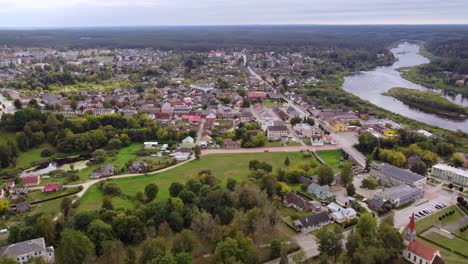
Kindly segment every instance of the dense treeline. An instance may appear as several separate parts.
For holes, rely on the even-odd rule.
[[[211,173],[208,169],[184,184],[175,182],[169,187],[170,199],[156,199],[159,191],[157,184],[148,184],[143,191],[138,193],[135,198],[139,205],[133,210],[114,209],[111,197],[121,195],[121,189],[112,181],[100,183],[99,189],[106,195],[102,203],[102,210],[77,212],[67,197],[61,204],[63,217],[55,222],[48,216],[41,214],[34,215],[26,219],[24,223],[12,226],[9,233],[8,242],[13,243],[43,236],[47,244],[56,246],[56,261],[63,264],[88,263],[101,263],[160,264],[164,263],[185,264],[192,263],[192,256],[199,257],[208,253],[213,253],[214,257],[204,260],[213,263],[256,263],[260,261],[257,245],[270,241],[277,236],[276,227],[280,220],[278,212],[266,194],[252,184],[240,184],[230,178],[224,187]]]
[[[421,110],[426,112],[446,115],[451,116],[456,116],[460,115],[465,116],[467,113],[467,109],[463,107],[451,102],[447,99],[443,97],[440,93],[425,91],[419,91],[414,89],[395,87],[387,91],[385,95],[391,96],[401,101],[405,104],[415,107]]]
[[[161,127],[145,115],[125,116],[117,114],[97,116],[87,115],[79,118],[69,119],[61,115],[56,115],[52,113],[44,113],[37,109],[32,107],[19,110],[13,114],[4,114],[2,117],[0,127],[7,131],[16,132],[16,144],[20,151],[25,151],[38,146],[46,142],[51,144],[56,147],[60,152],[67,153],[89,153],[102,148],[116,149],[134,142],[142,142],[148,140],[156,140],[172,142],[179,141],[188,136],[196,137],[196,130],[186,131],[177,131],[174,126]],[[8,167],[17,155],[17,151],[12,141],[0,147],[2,149],[7,149],[0,156],[2,167]]]
[[[340,48],[359,48],[363,50],[372,50],[379,49],[402,39],[423,40],[427,41],[435,39],[454,38],[468,35],[468,27],[464,26],[445,25],[435,26],[372,26],[322,26],[292,25],[290,26],[216,26],[194,27],[155,27],[121,28],[80,29],[60,30],[6,30],[0,31],[0,43],[13,46],[28,47],[91,48],[96,47],[121,48],[145,48],[149,47],[174,50],[187,49],[204,51],[215,48],[263,48],[272,49],[276,48],[296,50],[301,47]]]

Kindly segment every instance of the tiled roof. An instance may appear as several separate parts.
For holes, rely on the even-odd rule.
[[[34,252],[38,252],[42,251],[46,249],[44,238],[37,238],[39,239],[34,239],[26,241],[21,242],[0,248],[0,257],[10,257],[15,259],[19,256]]]
[[[412,240],[409,244],[407,248],[407,250],[420,257],[428,261],[429,262],[431,262],[437,252],[437,250],[427,245],[416,240]]]

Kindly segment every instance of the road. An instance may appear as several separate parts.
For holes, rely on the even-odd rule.
[[[197,133],[196,143],[198,144],[201,142],[202,134],[203,136],[204,127],[206,119],[202,119]]]
[[[239,149],[207,149],[202,151],[202,155],[213,154],[245,153],[249,153],[272,152],[298,152],[302,150],[314,151],[321,150],[332,150],[339,149],[339,146],[335,145],[325,145],[323,146],[297,146],[275,147],[263,147],[259,148]]]
[[[334,138],[344,151],[348,153],[358,164],[364,168],[366,165],[366,159],[367,159],[364,155],[354,148],[354,145],[358,143],[357,137],[357,133],[355,132],[346,132],[334,133],[334,132],[330,134]]]
[[[5,113],[13,113],[15,112],[15,108],[12,102],[10,101],[6,98],[0,93],[0,105],[3,105],[1,106],[0,107],[0,117]]]

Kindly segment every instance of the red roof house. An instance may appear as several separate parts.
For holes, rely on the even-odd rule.
[[[53,184],[46,184],[43,189],[43,192],[46,193],[50,193],[57,192],[59,188],[59,185],[55,183]]]
[[[252,92],[248,92],[248,96],[249,100],[254,101],[262,101],[267,99],[267,94],[268,93],[259,91],[256,91]]]
[[[40,184],[40,176],[36,175],[32,175],[30,176],[26,176],[22,178],[22,185],[25,186],[32,186]]]
[[[410,261],[411,262],[415,263],[419,263],[418,259],[422,259],[422,263],[433,263],[434,259],[438,256],[440,256],[440,255],[439,251],[427,245],[416,240],[412,240],[408,245],[406,250],[404,253],[404,257]]]

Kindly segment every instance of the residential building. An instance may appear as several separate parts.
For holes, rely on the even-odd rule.
[[[90,178],[99,178],[108,177],[114,175],[114,166],[111,164],[106,164],[91,173],[90,174]]]
[[[131,173],[142,173],[147,171],[148,169],[148,164],[146,162],[140,161],[133,161],[131,165],[128,167],[128,171]]]
[[[189,152],[176,152],[169,155],[174,158],[178,161],[185,161],[189,159],[191,153]]]
[[[30,207],[30,203],[28,202],[24,202],[16,204],[15,208],[12,210],[16,211],[14,212],[18,214],[28,211],[29,211]]]
[[[273,141],[277,140],[281,140],[283,138],[287,138],[288,136],[289,131],[286,125],[275,125],[273,126],[268,126],[267,131],[267,136],[268,140],[273,140]]]
[[[263,101],[267,99],[267,93],[265,92],[258,91],[254,91],[252,92],[248,92],[247,98],[248,97],[250,101],[254,102],[259,101]]]
[[[307,191],[315,196],[321,200],[325,200],[330,199],[335,197],[335,194],[332,192],[331,191],[329,186],[327,185],[321,186],[315,183],[312,183],[308,186]]]
[[[322,206],[320,202],[314,201],[307,201],[295,193],[291,192],[284,197],[283,202],[284,206],[290,208],[295,208],[295,209],[300,211],[305,209],[306,210],[311,211],[318,212],[321,210]]]
[[[464,186],[468,186],[468,171],[443,164],[437,164],[432,167],[431,171],[431,175],[438,178]]]
[[[331,213],[330,214],[331,219],[339,223],[349,221],[356,218],[358,216],[357,215],[356,211],[352,208],[345,208],[333,202],[327,206],[327,207]]]
[[[378,198],[391,202],[393,205],[398,206],[414,201],[423,197],[424,191],[422,188],[417,187],[413,187],[406,185],[394,186],[396,187],[387,188],[380,193],[375,195]]]
[[[330,223],[331,221],[329,217],[328,212],[320,212],[322,213],[315,214],[297,219],[297,220],[293,221],[293,226],[297,233],[298,232],[308,232],[313,230],[318,229]]]
[[[222,144],[224,149],[238,149],[242,146],[241,145],[238,141],[236,141],[229,139],[224,139]]]
[[[152,149],[158,146],[158,142],[144,142],[144,149]]]
[[[22,179],[22,185],[25,186],[32,186],[39,185],[40,183],[40,176],[36,175],[32,175],[28,176],[24,176]]]
[[[322,136],[323,135],[315,134],[317,135],[312,135],[311,140],[311,145],[314,146],[320,146],[324,145],[324,140]]]
[[[44,186],[42,191],[45,193],[51,193],[58,192],[59,188],[59,185],[55,183],[51,183],[53,184],[47,184]]]
[[[10,258],[14,259],[17,263],[22,264],[27,263],[30,258],[42,258],[49,263],[53,263],[55,258],[54,252],[54,248],[52,246],[48,247],[46,245],[43,237],[35,239],[29,240],[10,245],[0,248],[0,258]]]
[[[396,167],[389,164],[384,163],[382,164],[373,164],[370,173],[370,175],[376,178],[382,185],[391,186],[398,186],[404,184],[417,187],[424,187],[426,184],[426,177],[407,170]]]

